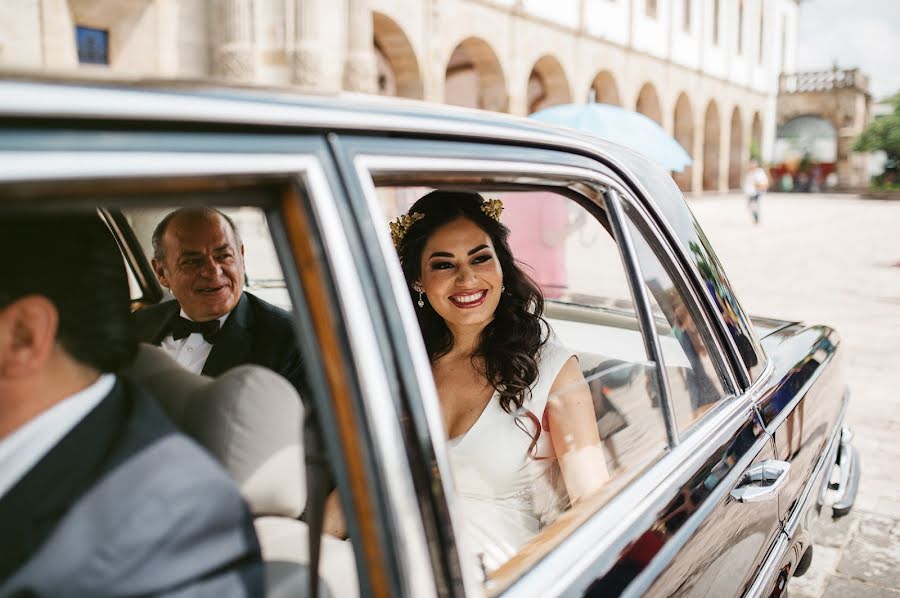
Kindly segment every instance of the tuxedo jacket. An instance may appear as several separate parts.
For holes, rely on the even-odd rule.
[[[138,385],[119,376],[115,388],[0,499],[0,597],[25,596],[91,597],[152,595],[187,596],[260,596],[264,592],[260,551],[249,510],[229,476],[206,452],[176,430],[156,404]]]
[[[306,397],[304,376],[292,318],[288,313],[245,291],[220,331],[201,373],[214,377],[235,366],[245,364],[257,364],[268,368],[287,378],[298,390],[302,397]],[[180,315],[180,305],[173,300],[140,310],[134,314],[138,341],[158,345],[171,333],[172,321]]]

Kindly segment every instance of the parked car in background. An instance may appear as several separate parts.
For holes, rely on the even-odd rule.
[[[534,595],[781,596],[791,576],[805,571],[813,548],[812,523],[822,513],[844,514],[853,506],[859,469],[844,418],[849,398],[840,337],[827,326],[749,316],[739,302],[713,250],[669,174],[630,150],[564,130],[504,115],[376,98],[315,96],[203,86],[128,85],[7,78],[0,81],[0,217],[12,210],[38,210],[49,218],[68,210],[97,210],[117,239],[130,274],[134,310],[156,303],[164,296],[148,264],[151,231],[164,213],[183,205],[214,206],[232,215],[241,230],[247,253],[248,290],[290,309],[300,336],[311,396],[302,398],[314,408],[351,534],[347,541],[317,535],[319,508],[306,504],[306,469],[301,460],[273,463],[269,455],[260,455],[258,468],[267,472],[265,490],[248,492],[273,590],[303,594],[316,544],[322,547],[316,568],[333,595],[392,596]],[[459,518],[440,407],[411,298],[389,236],[388,223],[427,191],[437,188],[473,190],[503,200],[513,250],[545,292],[547,321],[560,341],[575,351],[590,386],[610,480],[594,497],[550,515],[535,539],[497,567],[484,567],[458,543]],[[268,410],[264,396],[246,398]],[[284,498],[285,484],[302,490]]]

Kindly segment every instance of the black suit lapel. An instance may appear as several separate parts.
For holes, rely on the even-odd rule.
[[[172,322],[180,313],[180,305],[175,301],[170,301],[158,307],[159,313],[138,324],[137,336],[140,341],[149,343],[158,346],[167,335],[171,333]]]
[[[0,499],[0,560],[0,580],[4,579],[29,559],[53,530],[56,524],[92,483],[102,475],[105,463],[113,448],[130,413],[131,404],[123,389],[122,381],[117,381],[112,391],[50,450],[41,460]]]
[[[233,367],[249,362],[252,349],[252,337],[251,332],[253,316],[251,307],[247,295],[243,293],[240,300],[229,316],[218,335],[211,351],[203,367],[202,374],[214,377]]]

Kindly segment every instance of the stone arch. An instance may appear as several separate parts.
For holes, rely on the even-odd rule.
[[[488,43],[478,37],[469,37],[456,46],[449,59],[445,71],[445,102],[449,104],[504,112],[508,110],[509,98],[502,66],[495,52]]]
[[[743,169],[743,151],[744,147],[743,136],[743,124],[739,107],[735,106],[732,112],[730,128],[729,166],[728,173],[728,188],[733,189],[740,188],[741,184],[741,176]]]
[[[816,164],[838,162],[838,130],[831,120],[819,114],[807,114],[792,117],[777,128],[772,158],[775,163],[791,164],[792,170],[802,170],[801,164],[805,163]]]
[[[392,95],[423,100],[424,89],[420,67],[414,49],[404,31],[393,19],[379,12],[373,12],[374,47],[377,65],[377,89],[381,95]]]
[[[686,93],[682,92],[678,97],[675,106],[673,124],[673,131],[675,139],[688,153],[694,159],[693,153],[694,141],[694,119],[693,110],[689,99]],[[692,181],[692,166],[688,165],[682,172],[674,174],[674,178],[679,187],[683,191],[687,191],[691,189]]]
[[[591,85],[591,89],[595,95],[595,101],[599,103],[606,103],[622,107],[619,91],[614,77],[610,72],[605,70],[598,73],[594,78]]]
[[[702,188],[707,190],[719,191],[720,127],[720,120],[718,108],[714,100],[710,100],[705,111],[704,120],[703,165]]]
[[[527,110],[529,114],[550,106],[572,102],[570,86],[563,68],[558,60],[553,55],[545,55],[536,61],[529,76],[527,88]]]
[[[751,129],[751,157],[758,159],[761,159],[762,151],[762,137],[763,131],[760,113],[758,111],[754,113]]]
[[[662,110],[661,112],[659,97],[653,84],[648,82],[642,86],[638,95],[635,107],[636,111],[647,116],[662,126]]]

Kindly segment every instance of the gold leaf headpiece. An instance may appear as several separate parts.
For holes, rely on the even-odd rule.
[[[502,201],[498,199],[488,199],[480,207],[481,211],[496,221],[500,222],[500,215],[504,209]]]
[[[424,214],[416,212],[402,215],[390,223],[391,237],[396,249],[399,251],[401,243],[410,227],[416,222],[424,218]]]

